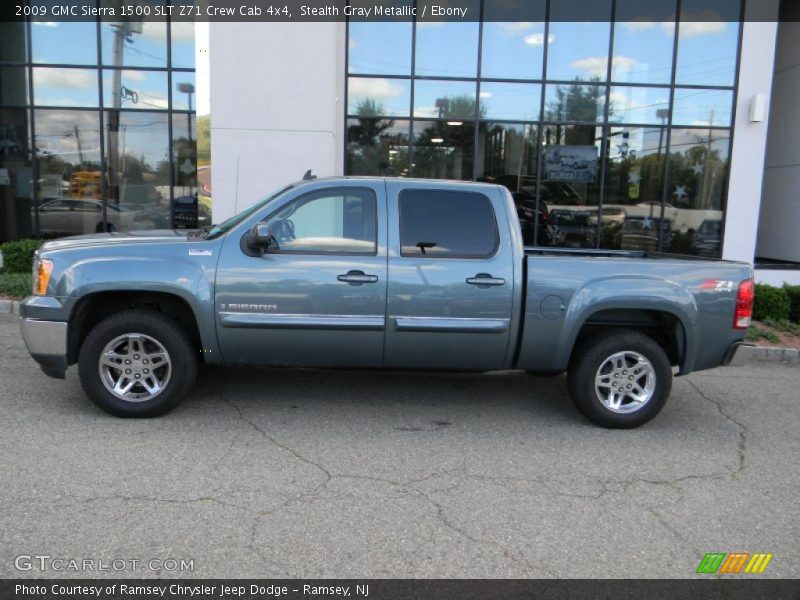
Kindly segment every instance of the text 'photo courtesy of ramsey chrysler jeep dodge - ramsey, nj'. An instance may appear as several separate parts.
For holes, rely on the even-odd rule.
[[[515,202],[507,189],[497,184],[381,178],[307,178],[271,195],[223,223],[198,230],[118,232],[73,237],[46,243],[35,256],[33,294],[21,303],[23,337],[32,356],[49,376],[63,378],[68,367],[76,363],[87,396],[106,412],[123,417],[153,417],[171,410],[191,389],[201,364],[220,363],[282,366],[457,370],[478,372],[518,369],[539,376],[566,372],[569,395],[582,414],[603,427],[630,428],[646,423],[660,411],[670,394],[672,377],[728,364],[743,341],[750,321],[754,288],[749,264],[630,251],[524,248]]]

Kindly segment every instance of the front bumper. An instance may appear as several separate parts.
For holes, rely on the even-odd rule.
[[[52,377],[63,379],[68,366],[67,355],[67,334],[68,324],[64,322],[43,320],[27,318],[21,320],[22,335],[26,345],[33,358],[39,363],[44,373]]]

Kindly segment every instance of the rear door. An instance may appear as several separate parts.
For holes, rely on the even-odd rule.
[[[431,183],[429,187],[407,187],[401,182],[390,182],[387,186],[389,214],[389,277],[385,365],[396,367],[474,369],[494,369],[503,367],[509,343],[513,298],[513,258],[507,230],[501,233],[500,224],[506,225],[502,196],[492,188],[473,188]]]

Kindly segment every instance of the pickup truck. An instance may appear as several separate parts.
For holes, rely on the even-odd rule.
[[[103,410],[120,417],[150,417],[168,412],[190,391],[201,363],[255,364],[281,366],[486,371],[515,369],[546,376],[566,372],[569,395],[582,414],[603,427],[629,428],[644,424],[658,413],[669,396],[673,376],[727,364],[742,342],[751,317],[754,273],[748,264],[620,251],[524,247],[515,205],[507,188],[495,184],[423,180],[337,177],[298,182],[282,189],[220,224],[193,231],[118,232],[73,237],[46,243],[35,256],[33,295],[21,302],[22,332],[29,351],[47,375],[63,378],[69,365],[76,364],[86,395]]]

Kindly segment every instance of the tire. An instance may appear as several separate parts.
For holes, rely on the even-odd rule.
[[[173,320],[155,311],[135,309],[114,314],[99,323],[89,332],[80,349],[78,364],[81,383],[86,393],[93,403],[106,412],[119,417],[147,418],[162,415],[174,408],[192,388],[196,378],[198,366],[197,351],[184,329]],[[135,378],[138,374],[137,381],[125,375],[126,370]],[[101,364],[101,354],[106,356],[105,364]],[[115,382],[120,395],[113,393]]]
[[[570,398],[580,412],[596,424],[608,428],[632,428],[640,426],[654,418],[661,410],[670,394],[672,382],[672,371],[669,359],[664,351],[652,338],[633,330],[619,329],[600,333],[588,339],[576,348],[569,366],[567,381]],[[616,392],[621,381],[624,388],[622,394]]]

